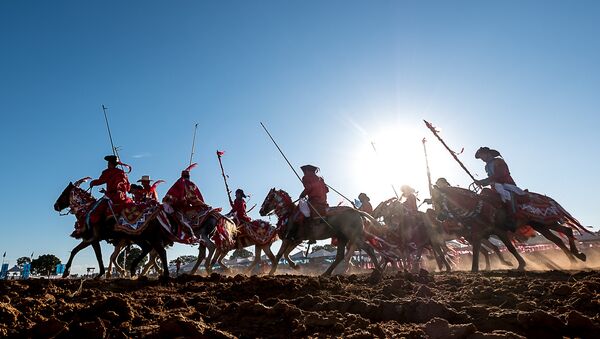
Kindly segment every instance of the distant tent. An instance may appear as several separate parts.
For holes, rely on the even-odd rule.
[[[14,266],[8,270],[9,273],[13,273],[16,272],[20,273],[22,270],[22,268],[21,268],[16,265]]]

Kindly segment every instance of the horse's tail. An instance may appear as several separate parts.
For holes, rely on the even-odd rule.
[[[579,231],[581,234],[586,233],[593,234],[593,232],[592,232],[585,227],[574,217],[565,209],[557,202],[553,199],[549,198],[556,206],[563,215],[565,220],[564,224]]]

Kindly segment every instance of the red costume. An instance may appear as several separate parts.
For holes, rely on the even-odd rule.
[[[232,210],[240,223],[249,222],[251,221],[251,218],[247,215],[246,208],[246,203],[244,199],[242,198],[236,198],[232,207]]]
[[[506,163],[503,159],[499,157],[495,157],[486,163],[485,169],[487,174],[488,174],[488,178],[481,181],[482,185],[492,185],[496,183],[516,185],[516,184],[511,175],[508,167]]]
[[[143,187],[140,193],[142,197],[142,200],[146,200],[159,201],[158,196],[155,185],[151,185],[153,186]]]
[[[109,167],[103,171],[99,178],[90,182],[90,187],[106,184],[105,194],[107,198],[109,198],[112,203],[112,211],[109,207],[107,203],[101,203],[96,209],[91,212],[90,219],[91,223],[96,223],[103,217],[107,217],[112,216],[112,214],[118,215],[126,205],[132,203],[132,200],[126,195],[130,190],[130,184],[127,175],[123,170],[116,167],[118,165],[126,166],[131,170],[130,166],[119,162],[117,157],[113,155],[109,155],[104,158],[109,162]]]
[[[318,176],[313,172],[306,172],[302,179],[304,190],[301,195],[301,197],[308,196],[308,200],[311,206],[318,211],[321,216],[325,216],[328,205],[326,196],[329,190],[324,181],[322,177]],[[311,208],[311,217],[318,217],[318,215]]]
[[[196,207],[206,205],[204,201],[203,197],[198,188],[190,179],[182,177],[175,182],[175,183],[168,191],[163,201],[171,204],[174,209],[182,211],[187,211]]]
[[[364,201],[359,209],[361,211],[371,214],[373,213],[373,208],[370,202],[368,201]]]
[[[409,213],[414,214],[418,213],[417,201],[416,196],[413,194],[407,194],[409,195],[404,195],[405,199],[406,200],[402,203]]]

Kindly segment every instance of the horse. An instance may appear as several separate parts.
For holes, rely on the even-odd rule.
[[[363,217],[373,218],[368,214],[349,207],[343,207],[331,208],[321,223],[298,227],[293,240],[287,232],[295,222],[294,218],[299,212],[298,208],[292,201],[290,197],[285,191],[272,188],[263,201],[259,212],[261,216],[265,216],[274,211],[278,218],[278,225],[283,236],[281,246],[272,265],[269,275],[273,275],[277,269],[278,263],[282,256],[289,252],[304,240],[321,240],[334,237],[338,239],[336,258],[330,266],[322,275],[329,277],[335,268],[345,258],[345,251],[348,244],[353,245],[363,250],[369,255],[377,270],[379,270],[379,264],[372,247],[365,241],[363,227]]]
[[[68,277],[73,259],[79,251],[86,248],[91,245],[93,247],[99,266],[99,273],[95,278],[97,279],[103,276],[105,272],[100,245],[100,241],[104,240],[121,239],[126,239],[135,243],[142,248],[142,255],[133,262],[130,270],[133,276],[135,268],[142,259],[153,249],[157,252],[162,262],[163,270],[163,274],[160,279],[164,281],[169,280],[169,275],[165,245],[169,240],[169,234],[156,218],[149,220],[143,230],[137,235],[129,234],[115,230],[116,222],[114,216],[94,223],[90,222],[90,227],[83,232],[82,237],[82,241],[72,250],[63,274],[63,278]],[[70,182],[55,202],[54,207],[55,211],[59,212],[67,208],[80,219],[85,217],[88,213],[91,207],[99,202],[89,193],[78,186],[89,178],[84,178],[74,183]]]
[[[525,262],[515,249],[508,237],[507,226],[509,219],[504,207],[498,195],[488,193],[478,194],[470,190],[456,187],[440,187],[434,186],[433,198],[449,218],[460,221],[467,225],[471,224],[471,233],[473,237],[473,258],[472,271],[476,272],[478,268],[478,255],[480,250],[482,234],[487,233],[494,234],[499,237],[519,262],[518,270],[524,270]],[[561,248],[572,263],[576,262],[575,258],[585,261],[586,257],[584,253],[579,252],[575,244],[573,230],[581,232],[590,232],[584,227],[553,199],[530,192],[525,192],[526,196],[518,200],[517,223],[517,228],[528,225]],[[570,248],[567,248],[561,239],[550,231],[553,230],[568,236]]]
[[[245,275],[250,272],[261,262],[261,253],[263,250],[271,262],[274,262],[275,257],[271,250],[271,246],[278,238],[278,231],[277,227],[270,224],[269,222],[261,220],[257,220],[249,222],[243,222],[239,224],[236,238],[234,243],[227,247],[217,249],[212,261],[211,266],[218,262],[222,268],[227,269],[227,266],[222,262],[228,252],[236,248],[244,248],[250,246],[254,246],[254,259],[249,267],[244,270]]]
[[[391,198],[379,204],[374,210],[372,214],[374,218],[381,218],[388,227],[385,235],[383,235],[388,241],[396,245],[398,249],[398,263],[405,269],[418,267],[418,263],[425,248],[429,248],[437,262],[440,269],[444,266],[448,272],[451,268],[445,257],[445,241],[439,237],[429,223],[425,222],[425,214],[419,211],[416,215],[410,217],[408,211],[398,198]],[[415,246],[414,251],[414,256],[411,256],[411,242]]]
[[[214,263],[213,256],[217,250],[224,246],[227,247],[231,243],[236,231],[236,227],[234,222],[220,213],[220,209],[213,209],[207,205],[202,205],[194,207],[186,213],[179,211],[174,211],[169,216],[170,222],[182,225],[191,230],[196,238],[199,239],[199,254],[196,262],[190,272],[193,276],[204,259],[205,262],[205,271],[210,274]],[[216,237],[217,239],[224,238],[222,242],[216,243],[210,238]],[[163,199],[170,207],[170,202]],[[208,254],[205,252],[208,248]]]

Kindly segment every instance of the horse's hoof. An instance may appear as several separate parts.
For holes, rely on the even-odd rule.
[[[501,263],[504,265],[510,267],[514,267],[514,264],[511,262],[505,261]]]
[[[516,270],[521,272],[525,271],[525,265],[519,265]]]
[[[585,254],[580,252],[581,253],[575,254],[576,257],[582,261],[586,261],[587,257]]]

